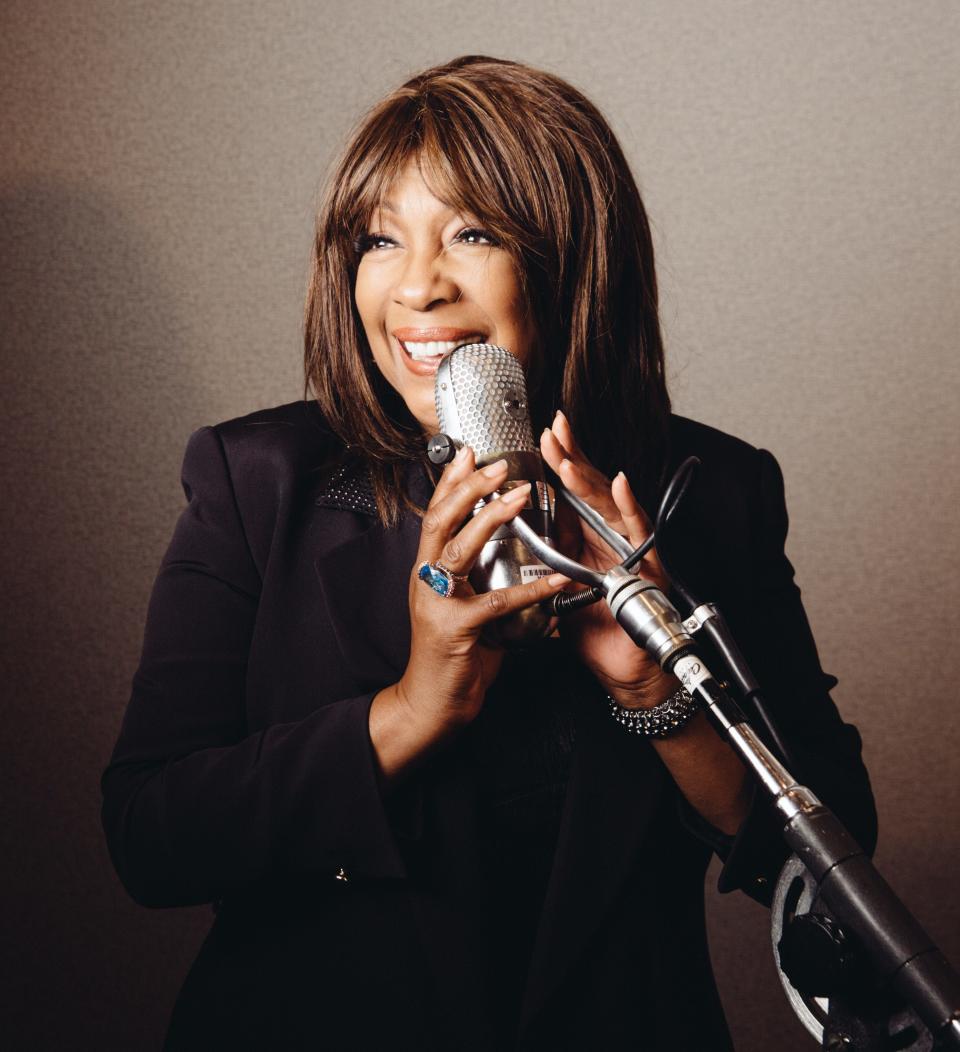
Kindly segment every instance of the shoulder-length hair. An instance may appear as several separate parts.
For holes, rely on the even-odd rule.
[[[305,311],[306,391],[313,394],[331,429],[367,460],[381,519],[393,524],[406,502],[403,481],[409,461],[424,454],[423,431],[375,366],[354,301],[360,235],[406,163],[414,157],[436,196],[482,223],[514,257],[538,337],[528,372],[528,395],[535,436],[562,407],[586,456],[610,477],[623,468],[639,493],[650,494],[661,473],[670,404],[665,382],[652,241],[643,203],[619,144],[603,116],[579,91],[554,75],[513,62],[480,56],[465,56],[418,74],[375,106],[357,127],[332,175],[318,215],[313,264]]]

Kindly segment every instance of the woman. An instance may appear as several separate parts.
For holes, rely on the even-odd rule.
[[[672,467],[692,452],[705,464],[671,539],[686,578],[702,596],[720,603],[762,682],[806,778],[870,847],[875,819],[856,734],[833,708],[783,548],[786,526],[781,477],[771,455],[668,412],[650,234],[636,187],[612,131],[586,98],[557,78],[515,63],[469,56],[420,74],[373,109],[350,140],[320,212],[306,319],[306,372],[314,398],[196,432],[187,448],[182,481],[189,500],[154,588],[140,667],[119,741],[104,778],[104,822],[113,859],[129,894],[150,907],[213,903],[217,918],[174,1009],[167,1048],[720,1049],[730,1046],[709,968],[703,925],[702,876],[712,849],[726,859],[721,884],[766,899],[784,852],[736,759],[668,676],[628,641],[601,604],[565,618],[557,635],[509,656],[482,641],[484,624],[555,594],[569,583],[558,575],[480,597],[464,579],[484,541],[525,503],[522,488],[469,512],[506,481],[502,464],[478,470],[468,448],[436,478],[424,461],[424,439],[436,429],[432,379],[441,356],[468,340],[506,345],[525,366],[544,459],[563,481],[638,545],[651,529],[641,506],[651,507]],[[610,710],[635,726],[664,704],[681,713],[683,726],[661,739],[627,732]],[[615,561],[597,535],[575,527],[567,551],[593,567]],[[443,567],[454,594],[438,596],[417,575],[423,563]],[[639,570],[667,587],[655,551]]]

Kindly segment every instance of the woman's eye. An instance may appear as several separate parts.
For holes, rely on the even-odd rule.
[[[355,241],[355,247],[358,255],[362,255],[369,251],[393,246],[397,243],[391,238],[385,235],[373,233],[367,233],[359,236]]]
[[[470,227],[460,231],[457,235],[455,239],[461,242],[471,244],[482,244],[494,246],[498,245],[499,243],[493,234],[486,230],[478,227]]]

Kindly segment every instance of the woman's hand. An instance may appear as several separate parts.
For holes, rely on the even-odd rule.
[[[685,798],[707,821],[728,835],[735,835],[750,807],[749,781],[740,760],[709,724],[700,712],[679,733],[651,743]],[[680,683],[638,648],[614,620],[606,604],[598,603],[561,619],[561,631],[571,636],[582,659],[609,693],[623,706],[649,708],[663,701],[678,689]],[[636,548],[649,536],[652,528],[621,471],[611,483],[583,457],[564,414],[558,413],[552,425],[541,436],[541,454],[569,490],[584,499]],[[558,502],[558,539],[577,560],[601,571],[620,561],[596,533],[572,514],[561,521],[565,506]],[[638,567],[639,574],[655,582],[666,592],[668,583],[654,548],[650,550]]]
[[[631,707],[650,707],[659,703],[679,688],[678,681],[664,673],[643,649],[638,648],[615,621],[606,604],[600,602],[561,619],[561,634],[572,638],[580,657],[610,694],[623,705]],[[566,417],[558,410],[552,425],[543,432],[540,442],[543,457],[567,489],[584,500],[605,518],[612,528],[626,537],[635,549],[651,534],[652,527],[622,471],[611,482],[590,464],[577,445]],[[605,571],[621,560],[595,532],[578,518],[566,504],[557,501],[558,539],[564,551],[591,568]],[[666,591],[668,584],[655,550],[651,549],[634,570]]]
[[[440,563],[453,575],[466,576],[492,534],[524,508],[530,489],[529,483],[509,490],[471,517],[472,510],[481,498],[489,496],[507,480],[505,460],[476,471],[473,451],[465,446],[445,469],[424,515],[419,548],[409,584],[411,647],[409,662],[399,682],[377,695],[370,712],[370,734],[383,772],[388,778],[437,741],[477,717],[487,689],[499,671],[503,652],[480,642],[481,630],[490,621],[549,598],[570,581],[558,574],[520,585],[476,595],[467,580],[457,581],[452,596],[442,597],[416,576],[423,562]]]

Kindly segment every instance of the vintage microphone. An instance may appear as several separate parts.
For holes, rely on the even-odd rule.
[[[530,498],[518,516],[541,541],[552,547],[551,495],[547,485],[543,462],[532,433],[524,374],[521,364],[505,347],[475,342],[457,348],[440,362],[435,379],[435,401],[441,434],[431,437],[427,451],[432,463],[447,463],[462,444],[472,447],[478,468],[505,458],[508,466],[507,480],[501,490],[507,490],[525,482],[532,482]],[[486,544],[468,578],[477,593],[528,582],[553,571],[529,552],[528,547],[508,526],[500,527]],[[509,648],[519,648],[549,634],[557,623],[548,605],[538,604],[497,620],[484,628],[484,637],[492,643]]]

